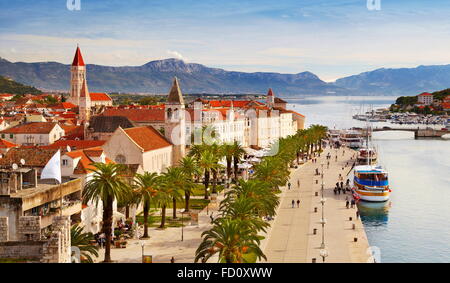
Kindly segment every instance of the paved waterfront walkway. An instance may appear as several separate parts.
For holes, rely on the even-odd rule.
[[[113,261],[121,263],[140,263],[142,260],[142,243],[144,243],[144,255],[153,255],[153,262],[158,263],[169,263],[173,256],[176,263],[194,263],[195,252],[200,244],[202,232],[212,227],[210,217],[211,211],[216,218],[218,214],[218,204],[223,198],[223,193],[221,193],[216,203],[210,203],[208,214],[205,208],[199,215],[199,226],[190,226],[185,223],[184,232],[184,238],[181,242],[181,227],[173,227],[162,230],[157,228],[149,228],[149,233],[150,239],[142,240],[130,239],[126,248],[111,248],[111,256]],[[97,262],[104,260],[104,249],[100,249]],[[218,257],[216,256],[211,258],[208,262],[213,263],[217,262]],[[167,215],[172,215],[172,209],[167,209]],[[181,212],[177,215],[181,218]]]
[[[321,216],[321,177],[314,174],[317,167],[321,172],[321,161],[324,165],[324,196],[326,200],[324,214],[326,220],[325,229],[325,244],[329,254],[325,262],[367,262],[370,255],[366,253],[369,246],[365,232],[360,220],[356,218],[356,207],[348,209],[345,206],[345,199],[347,195],[351,199],[350,193],[338,195],[334,195],[333,189],[341,173],[344,178],[344,185],[346,180],[346,175],[351,167],[351,157],[356,153],[348,149],[342,149],[338,151],[338,161],[335,160],[336,149],[326,149],[322,155],[317,158],[317,163],[308,162],[297,169],[292,171],[290,180],[292,189],[283,188],[277,215],[267,238],[263,244],[263,248],[267,258],[267,262],[274,263],[280,263],[287,262],[291,263],[312,262],[313,257],[319,262],[323,262],[319,252],[322,240],[322,230],[320,222]],[[332,155],[330,162],[330,168],[328,169],[326,155],[329,151]],[[291,202],[301,200],[299,209],[296,203],[293,209]],[[313,235],[313,229],[317,229],[317,234]],[[300,179],[300,189],[296,184]],[[317,206],[317,214],[313,211]],[[355,224],[355,231],[351,228]],[[354,243],[355,237],[359,239]],[[348,218],[352,216],[352,222]],[[345,167],[347,161],[349,166]],[[316,191],[319,195],[315,196]]]

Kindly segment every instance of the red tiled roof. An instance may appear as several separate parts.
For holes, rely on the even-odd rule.
[[[102,116],[122,116],[127,117],[130,121],[135,122],[141,122],[156,121],[163,122],[165,119],[165,109],[106,109]]]
[[[23,134],[27,133],[32,134],[49,134],[57,124],[53,122],[32,122],[28,123],[22,124],[0,131],[0,133],[15,134]]]
[[[173,145],[163,136],[157,130],[150,126],[146,127],[139,127],[124,129],[125,133],[140,147],[146,152],[170,146]]]
[[[105,93],[90,93],[90,97],[91,101],[112,101],[112,99]]]
[[[49,148],[59,148],[64,149],[68,146],[69,146],[78,150],[96,147],[102,146],[105,142],[106,141],[98,140],[59,140],[54,143],[50,145],[46,146]]]
[[[73,61],[72,66],[85,66],[85,64],[79,47],[77,47],[76,53]]]
[[[202,100],[202,102],[207,103],[209,103],[211,107],[231,107],[232,104],[233,106],[234,107],[241,108],[246,106],[253,102],[254,103],[258,105],[263,105],[263,103],[257,101],[247,100]]]
[[[425,92],[418,95],[419,96],[428,96],[433,95],[431,93]]]
[[[22,147],[18,148],[13,148],[8,151],[0,160],[0,165],[6,166],[10,166],[14,163],[19,164],[20,160],[23,159],[26,161],[25,165],[28,166],[44,167],[53,156],[56,153],[57,149],[52,149],[37,147]]]
[[[6,140],[2,139],[0,139],[0,148],[9,148],[18,147],[18,145],[10,142]]]
[[[450,109],[450,102],[443,102],[441,105],[443,109]]]

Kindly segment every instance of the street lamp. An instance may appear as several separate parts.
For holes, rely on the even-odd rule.
[[[325,259],[328,255],[328,251],[325,247],[321,249],[320,252],[320,256],[322,257],[323,261],[323,263],[325,263]]]
[[[323,249],[325,246],[324,231],[324,227],[327,221],[326,220],[324,217],[324,205],[326,201],[326,199],[322,198],[320,202],[321,202],[322,206],[322,217],[320,221],[320,223],[322,226],[322,239],[321,248]]]
[[[182,217],[181,220],[181,226],[182,224],[181,229],[182,230],[181,237],[181,241],[185,240],[184,239],[184,226],[183,221],[185,210],[184,208],[183,210],[181,210]]]

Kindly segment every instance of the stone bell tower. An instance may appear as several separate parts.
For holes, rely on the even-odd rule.
[[[77,46],[76,52],[73,61],[71,68],[71,74],[70,95],[67,101],[79,106],[79,102],[81,94],[83,88],[86,83],[86,67],[79,47]]]
[[[185,156],[186,150],[186,135],[185,112],[185,105],[184,101],[179,85],[178,79],[175,77],[173,81],[173,84],[169,94],[167,103],[165,105],[165,136],[173,145],[172,160],[172,164],[175,165]]]

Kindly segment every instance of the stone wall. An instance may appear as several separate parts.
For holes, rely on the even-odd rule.
[[[7,234],[2,234],[2,231],[8,231],[8,217],[0,217],[0,254],[0,258],[23,259],[29,261],[47,263],[66,263],[70,262],[71,251],[70,216],[62,216],[54,217],[52,227],[52,233],[49,239],[41,239],[40,218],[39,216],[24,216],[19,218],[19,235],[20,241],[1,241],[3,239],[7,239]]]
[[[9,239],[8,220],[8,217],[2,216],[0,216],[0,242],[7,242]]]
[[[19,241],[36,241],[40,240],[41,236],[41,217],[39,216],[20,216],[19,219],[18,233],[19,235]]]

